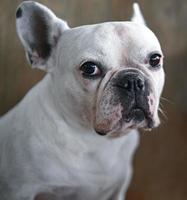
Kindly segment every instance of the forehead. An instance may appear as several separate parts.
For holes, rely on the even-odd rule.
[[[81,58],[85,57],[86,58],[91,59],[95,57],[99,58],[99,55],[103,59],[104,57],[112,59],[119,60],[123,56],[128,56],[128,59],[132,57],[136,57],[136,58],[145,56],[152,52],[161,52],[160,45],[156,37],[152,31],[145,26],[132,22],[109,22],[105,23],[92,25],[83,26],[71,29],[68,35],[68,39],[73,44],[72,53],[73,53],[75,47],[75,53],[79,52]]]

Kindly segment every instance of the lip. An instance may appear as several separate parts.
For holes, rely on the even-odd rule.
[[[119,131],[121,130],[123,125],[122,124],[122,119],[120,120],[111,128],[107,127],[103,128],[101,128],[97,126],[94,128],[95,132],[99,135],[104,136],[108,135],[112,135],[117,132],[121,132]]]
[[[135,129],[141,128],[146,130],[150,130],[155,127],[154,124],[155,124],[153,118],[150,116],[144,116],[144,120],[140,121],[134,121],[133,119],[127,120],[128,119],[122,120],[120,120],[116,126],[111,130],[101,130],[95,129],[95,131],[98,135],[103,136],[113,136],[117,137],[125,134],[129,132],[130,130]],[[144,112],[140,109],[137,109],[136,112]]]
[[[107,133],[103,131],[97,131],[95,128],[95,132],[99,135],[103,136],[107,135]]]
[[[152,128],[154,127],[154,123],[153,118],[149,111],[147,111],[142,108],[138,107],[135,107],[131,109],[128,113],[128,114],[125,115],[124,120],[127,123],[131,123],[129,122],[134,121],[135,124],[134,125],[137,123],[137,124],[142,122],[145,121],[147,122],[145,128]]]
[[[132,120],[134,120],[136,122],[140,122],[144,120],[145,120],[146,116],[146,114],[144,110],[140,108],[135,108],[131,109],[129,113],[125,116],[125,122],[127,122],[127,123],[131,121]]]
[[[97,124],[94,129],[97,134],[102,136],[111,135],[119,135],[118,132],[121,135],[123,135],[123,131],[125,133],[130,130],[133,129],[143,128],[144,129],[151,129],[155,127],[155,123],[153,117],[150,112],[150,111],[137,106],[133,106],[127,113],[124,113],[124,114],[118,122],[111,127],[107,126],[111,123],[105,123],[105,126],[100,126]]]

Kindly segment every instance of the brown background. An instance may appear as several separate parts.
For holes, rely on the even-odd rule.
[[[155,32],[161,42],[165,57],[166,84],[163,96],[170,100],[169,101],[161,100],[168,119],[162,119],[162,125],[152,133],[141,133],[141,145],[137,152],[134,164],[135,170],[131,186],[129,190],[127,200],[187,200],[187,68],[186,64],[187,60],[187,0],[139,0],[141,6],[149,27]],[[23,49],[16,34],[15,23],[15,12],[16,8],[21,1],[15,0],[0,0],[0,116],[17,103],[25,94],[43,75],[42,71],[31,70],[26,62]],[[59,16],[67,20],[72,27],[90,23],[94,23],[112,20],[124,20],[129,19],[132,11],[132,1],[127,0],[43,0],[41,2],[49,6]]]

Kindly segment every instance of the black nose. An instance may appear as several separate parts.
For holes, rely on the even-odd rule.
[[[121,77],[118,79],[117,86],[121,88],[126,90],[128,92],[138,92],[138,91],[140,92],[145,90],[145,81],[142,75],[139,74],[134,72],[128,72],[130,73],[126,72],[128,73],[122,73],[124,74],[119,76]]]

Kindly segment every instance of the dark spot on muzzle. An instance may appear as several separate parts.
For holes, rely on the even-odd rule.
[[[16,12],[16,18],[18,18],[22,17],[22,11],[21,7],[19,7]]]
[[[146,119],[151,119],[150,112],[150,110],[148,102],[148,97],[151,91],[150,85],[148,81],[139,71],[135,70],[124,70],[119,72],[116,76],[113,81],[113,84],[116,88],[117,95],[119,96],[120,102],[124,108],[123,117],[123,119],[127,122],[134,120],[135,123],[140,122]]]

